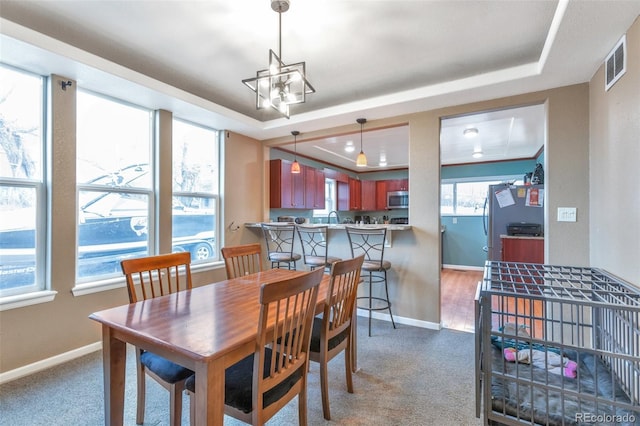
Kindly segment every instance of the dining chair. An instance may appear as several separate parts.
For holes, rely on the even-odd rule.
[[[348,393],[353,393],[352,367],[353,353],[353,317],[361,269],[364,259],[364,254],[356,258],[336,262],[331,265],[330,280],[322,316],[314,318],[311,336],[309,357],[311,361],[320,363],[320,375],[323,415],[326,420],[330,420],[330,409],[328,391],[328,362],[340,353],[344,351],[347,388]]]
[[[369,311],[368,335],[371,336],[371,329],[372,311],[384,310],[388,310],[394,330],[396,328],[391,309],[391,303],[389,298],[388,287],[387,272],[391,267],[391,262],[384,259],[384,252],[387,228],[346,227],[348,237],[350,245],[352,257],[356,257],[362,254],[365,258],[362,267],[363,277],[368,284],[368,295],[364,296],[358,296],[356,300],[366,300],[369,302],[365,305],[358,305],[357,308]],[[384,296],[373,296],[373,284],[383,284],[384,290]]]
[[[328,226],[307,226],[297,225],[296,230],[302,247],[303,263],[313,269],[320,267],[325,268],[330,268],[331,264],[342,259],[328,255]]]
[[[301,259],[300,253],[294,253],[295,231],[295,225],[291,224],[286,224],[262,223],[261,225],[267,248],[267,255],[272,268],[279,268],[284,264],[290,269],[296,270],[296,262]]]
[[[191,260],[189,251],[169,254],[122,260],[121,267],[126,279],[130,304],[192,288],[190,265]],[[137,405],[136,424],[144,424],[146,384],[144,375],[148,375],[170,392],[170,425],[180,425],[182,414],[182,395],[185,380],[194,372],[151,352],[136,347],[137,392]]]
[[[222,247],[221,251],[225,264],[227,279],[230,279],[259,272],[262,270],[261,264],[262,260],[262,254],[261,245],[257,243],[234,246]]]
[[[317,299],[319,285],[323,276],[323,269],[317,269],[298,276],[264,284],[260,288],[260,309],[254,353],[226,369],[225,374],[225,414],[254,425],[262,425],[296,396],[298,396],[298,419],[300,425],[306,425],[307,416],[306,395],[310,337]],[[186,390],[190,397],[191,415],[191,424],[195,424],[195,381],[198,379],[194,373],[185,383]],[[283,339],[284,336],[294,336],[290,339]],[[276,326],[272,327],[269,322],[275,322]]]

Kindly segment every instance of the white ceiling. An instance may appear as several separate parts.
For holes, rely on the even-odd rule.
[[[278,48],[278,15],[270,9],[270,0],[174,0],[126,1],[112,0],[14,1],[0,0],[0,24],[2,61],[45,74],[53,73],[79,81],[77,85],[99,91],[107,84],[112,94],[187,115],[211,127],[238,132],[262,140],[289,135],[293,129],[303,133],[350,124],[358,132],[357,118],[377,119],[589,81],[611,49],[640,13],[640,1],[469,0],[463,1],[399,0],[332,0],[314,1],[292,0],[290,10],[282,15],[282,59],[287,63],[306,61],[307,76],[317,92],[307,97],[307,102],[293,107],[291,120],[255,108],[255,95],[240,82],[268,64],[268,50]],[[510,154],[524,141],[517,135],[531,132],[529,120],[487,117],[493,124],[477,122],[486,162],[490,152],[497,148],[483,137],[495,131],[508,143]],[[379,158],[379,150],[385,149],[388,164],[398,154],[398,164],[406,164],[406,143],[402,134],[386,128],[379,149],[373,143],[379,136],[364,134],[365,152],[372,161]],[[443,163],[460,162],[470,147],[450,147],[448,133],[456,136],[467,123],[463,120],[443,123]],[[328,140],[311,142],[327,150],[344,143],[345,135]],[[323,151],[301,142],[297,149],[318,158]],[[539,146],[538,131],[530,151]],[[502,122],[511,129],[495,130]],[[406,136],[406,128],[395,128]]]

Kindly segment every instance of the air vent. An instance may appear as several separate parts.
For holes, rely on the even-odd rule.
[[[605,63],[605,90],[609,90],[622,76],[626,71],[626,36],[623,36],[606,58]]]

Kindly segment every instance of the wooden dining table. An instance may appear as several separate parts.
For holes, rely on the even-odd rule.
[[[306,272],[281,269],[271,269],[262,272],[206,285],[93,313],[90,318],[102,324],[105,419],[105,425],[121,425],[123,421],[126,350],[127,343],[164,357],[194,371],[197,376],[195,398],[196,421],[197,425],[222,425],[224,415],[225,369],[254,352],[260,308],[259,296],[261,284],[294,277]],[[316,313],[322,312],[329,283],[329,275],[325,274],[320,285]]]

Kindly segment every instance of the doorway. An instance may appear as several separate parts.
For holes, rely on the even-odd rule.
[[[486,218],[487,214],[483,207],[489,183],[503,182],[514,183],[522,182],[526,174],[534,171],[537,163],[544,163],[544,148],[546,140],[546,108],[544,103],[506,108],[440,118],[441,211],[440,220],[444,231],[441,246],[443,268],[441,272],[441,322],[445,328],[473,332],[473,303],[478,281],[482,280],[482,270],[487,257],[486,249],[487,239]]]

